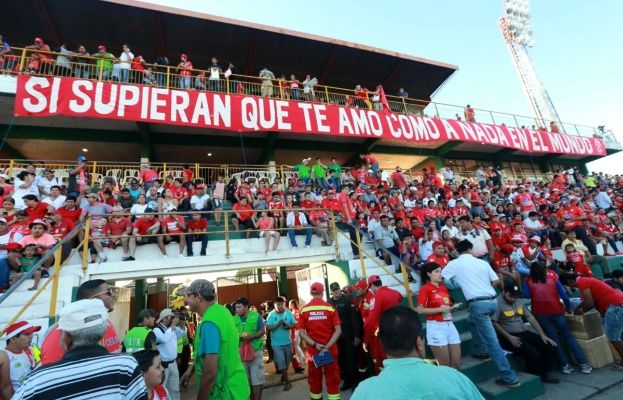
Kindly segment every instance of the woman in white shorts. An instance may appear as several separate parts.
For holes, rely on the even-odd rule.
[[[275,238],[272,250],[276,251],[281,237],[280,233],[274,230],[274,220],[272,216],[269,216],[267,211],[262,211],[260,219],[258,221],[258,227],[260,230],[259,237],[265,239],[265,254],[267,254],[269,250],[270,244],[270,238],[273,237]]]
[[[426,331],[426,340],[439,364],[459,369],[460,367],[461,351],[459,334],[452,320],[452,311],[458,308],[460,304],[451,305],[448,290],[443,283],[440,264],[435,263],[426,263],[420,269],[422,284],[418,296],[418,305],[417,310],[421,315],[425,315],[427,320]]]

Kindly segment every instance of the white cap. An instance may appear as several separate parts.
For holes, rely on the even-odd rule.
[[[80,330],[86,328],[100,325],[107,321],[108,315],[108,311],[101,299],[84,299],[69,304],[59,311],[59,320],[58,325],[61,330],[69,332]]]
[[[157,321],[158,322],[162,321],[165,318],[173,314],[172,310],[168,308],[165,308],[160,312],[159,317]]]

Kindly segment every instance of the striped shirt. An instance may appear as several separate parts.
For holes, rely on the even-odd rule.
[[[12,399],[17,400],[25,399],[30,400],[86,400],[91,399],[104,400],[147,400],[148,397],[143,377],[136,361],[132,356],[109,354],[104,347],[97,345],[72,347],[60,361],[40,368],[29,374],[17,391]]]

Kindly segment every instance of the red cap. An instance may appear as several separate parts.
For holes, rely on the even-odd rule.
[[[198,184],[196,187],[197,190],[205,189],[205,185],[203,184]]]
[[[342,292],[347,293],[352,293],[353,289],[354,288],[350,285],[347,285],[342,288]]]
[[[41,326],[33,325],[26,321],[19,321],[6,328],[5,335],[5,339],[7,340],[16,336],[20,334],[30,334],[39,331],[41,328]]]
[[[355,289],[366,289],[368,285],[364,279],[359,279],[357,283],[352,287]]]
[[[188,58],[187,54],[183,53],[180,55],[180,58],[184,58],[188,59]]]
[[[106,51],[106,46],[103,45],[99,45],[98,48],[98,50],[102,50]]]
[[[439,241],[434,241],[432,245],[433,249],[440,247],[444,247],[443,243]]]
[[[35,43],[39,43],[43,44],[44,42],[42,38],[38,37],[37,36],[34,40]]]
[[[8,243],[5,245],[5,249],[9,251],[19,251],[23,248],[21,244],[14,242],[10,242],[12,243]]]
[[[368,279],[367,281],[368,285],[369,285],[375,282],[380,281],[381,281],[381,278],[377,275],[371,275]]]
[[[324,286],[323,284],[319,282],[316,282],[311,285],[310,290],[311,294],[319,294],[324,293]]]

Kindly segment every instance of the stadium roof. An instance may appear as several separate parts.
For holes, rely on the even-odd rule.
[[[363,45],[310,34],[138,1],[122,0],[62,0],[4,0],[3,15],[8,16],[3,23],[4,39],[13,46],[20,47],[32,43],[34,37],[42,37],[54,49],[64,42],[71,50],[83,43],[91,52],[100,44],[105,44],[113,54],[120,54],[122,45],[127,42],[136,55],[141,54],[149,63],[159,56],[166,55],[173,64],[181,53],[187,53],[196,68],[207,67],[212,56],[217,56],[223,65],[230,61],[238,67],[238,74],[255,75],[265,66],[276,74],[293,73],[302,80],[307,73],[318,78],[321,84],[349,88],[359,84],[372,88],[381,82],[388,94],[393,94],[403,86],[413,98],[429,100],[434,93],[458,68],[453,65]]]

